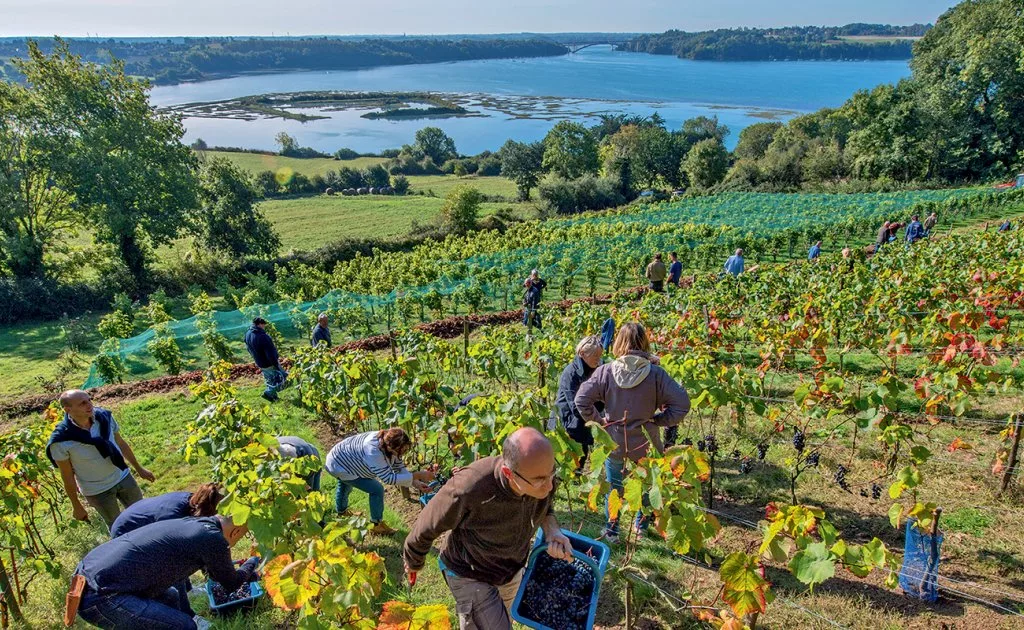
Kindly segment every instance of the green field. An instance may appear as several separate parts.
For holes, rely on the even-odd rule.
[[[358,197],[322,196],[266,201],[260,205],[281,237],[283,252],[315,249],[344,238],[383,238],[403,235],[409,232],[413,221],[428,223],[436,217],[444,202],[442,197],[400,196],[375,196]],[[484,203],[482,209],[482,215],[490,214],[504,207],[520,207],[509,203]]]
[[[323,175],[327,172],[345,167],[361,170],[385,161],[385,158],[371,157],[362,157],[350,160],[337,160],[333,158],[312,158],[304,159],[253,153],[213,151],[201,151],[199,155],[211,158],[216,157],[227,158],[244,169],[254,173],[267,170],[277,171],[282,168],[288,168],[308,176]]]
[[[385,158],[365,157],[348,160],[336,160],[332,158],[314,158],[302,159],[250,153],[207,151],[201,154],[212,157],[223,157],[252,173],[268,170],[277,171],[283,167],[308,176],[321,175],[345,167],[360,170],[385,162]],[[412,194],[431,191],[442,198],[454,186],[465,183],[473,186],[485,195],[507,197],[510,201],[516,197],[516,187],[511,181],[503,177],[478,177],[474,176],[458,177],[451,175],[423,175],[421,176],[408,176]],[[352,198],[353,202],[362,198]]]

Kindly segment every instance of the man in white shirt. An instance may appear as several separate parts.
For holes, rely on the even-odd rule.
[[[142,492],[131,473],[129,463],[141,478],[150,481],[155,479],[154,475],[139,464],[130,446],[120,434],[119,426],[108,410],[94,406],[88,393],[82,390],[69,390],[61,395],[59,400],[65,412],[64,420],[55,427],[46,449],[47,455],[60,472],[64,488],[72,504],[74,519],[88,521],[88,514],[80,499],[79,494],[97,511],[109,528],[123,509],[143,498]]]

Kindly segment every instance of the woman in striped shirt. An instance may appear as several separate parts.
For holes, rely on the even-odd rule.
[[[411,449],[412,441],[403,429],[396,428],[353,435],[336,444],[327,455],[325,470],[339,480],[335,498],[336,509],[339,514],[346,512],[349,504],[349,496],[353,488],[366,492],[369,496],[370,518],[374,525],[371,534],[389,535],[397,532],[383,522],[384,504],[384,484],[412,487],[425,491],[428,483],[434,479],[434,473],[428,470],[409,473],[401,458]]]

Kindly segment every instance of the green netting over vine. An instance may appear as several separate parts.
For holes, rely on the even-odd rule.
[[[285,351],[307,341],[319,312],[328,312],[335,344],[454,314],[511,309],[519,307],[523,278],[535,267],[549,282],[546,301],[594,293],[597,288],[613,291],[644,282],[643,269],[654,252],[677,251],[686,270],[716,270],[735,247],[742,247],[752,264],[800,255],[797,249],[814,240],[824,240],[826,248],[838,249],[856,238],[872,238],[882,218],[906,219],[909,210],[939,213],[941,222],[1022,202],[1022,195],[972,189],[850,195],[737,193],[682,200],[653,207],[640,206],[604,213],[513,225],[506,233],[480,232],[417,246],[412,252],[379,253],[339,263],[331,273],[302,270],[282,270],[266,295],[252,290],[235,311],[192,310],[200,316],[160,323],[137,336],[105,343],[83,387],[96,387],[112,379],[153,376],[205,367],[211,358],[248,361],[241,339],[254,316],[266,318]],[[299,272],[321,275],[307,284],[295,278]]]

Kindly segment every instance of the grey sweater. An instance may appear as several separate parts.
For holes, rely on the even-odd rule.
[[[657,450],[663,449],[658,428],[678,425],[690,410],[690,401],[686,390],[673,380],[662,367],[651,364],[644,353],[631,353],[597,368],[588,380],[583,382],[575,398],[575,404],[583,419],[601,423],[620,448],[611,457],[620,460],[627,458],[637,461],[646,455],[650,443],[644,433],[645,428],[650,435]],[[595,407],[598,402],[604,403],[605,409],[602,416]]]

